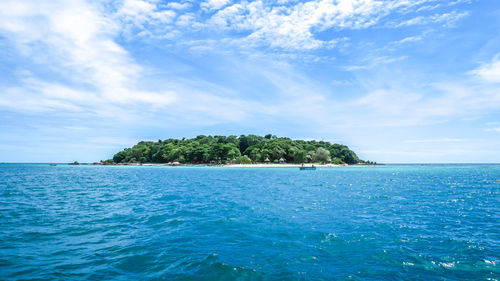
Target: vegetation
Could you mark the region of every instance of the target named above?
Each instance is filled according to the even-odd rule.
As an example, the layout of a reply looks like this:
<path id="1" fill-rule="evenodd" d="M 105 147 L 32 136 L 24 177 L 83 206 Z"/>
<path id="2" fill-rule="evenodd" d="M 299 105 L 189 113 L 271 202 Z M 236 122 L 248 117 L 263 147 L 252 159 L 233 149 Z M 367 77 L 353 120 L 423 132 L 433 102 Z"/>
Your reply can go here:
<path id="1" fill-rule="evenodd" d="M 359 159 L 357 155 L 345 145 L 331 143 L 323 141 L 316 141 L 294 140 L 283 137 L 278 138 L 274 135 L 269 134 L 263 137 L 255 135 L 227 136 L 207 136 L 201 135 L 191 139 L 170 139 L 154 141 L 141 141 L 136 145 L 115 154 L 113 158 L 106 161 L 117 163 L 163 163 L 174 162 L 195 164 L 200 163 L 212 164 L 231 163 L 273 162 L 285 161 L 289 163 L 303 163 L 314 162 L 344 164 L 369 163 Z"/>

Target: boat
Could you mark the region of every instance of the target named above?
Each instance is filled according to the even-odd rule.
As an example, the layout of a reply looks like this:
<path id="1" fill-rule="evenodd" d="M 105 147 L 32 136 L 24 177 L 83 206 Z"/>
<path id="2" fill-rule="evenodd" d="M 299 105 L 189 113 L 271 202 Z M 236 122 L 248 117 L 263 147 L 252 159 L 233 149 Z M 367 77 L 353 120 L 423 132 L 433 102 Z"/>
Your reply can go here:
<path id="1" fill-rule="evenodd" d="M 312 166 L 300 166 L 299 169 L 302 170 L 316 170 L 316 168 L 313 164 Z"/>
<path id="2" fill-rule="evenodd" d="M 49 166 L 56 166 L 56 164 L 49 164 Z"/>

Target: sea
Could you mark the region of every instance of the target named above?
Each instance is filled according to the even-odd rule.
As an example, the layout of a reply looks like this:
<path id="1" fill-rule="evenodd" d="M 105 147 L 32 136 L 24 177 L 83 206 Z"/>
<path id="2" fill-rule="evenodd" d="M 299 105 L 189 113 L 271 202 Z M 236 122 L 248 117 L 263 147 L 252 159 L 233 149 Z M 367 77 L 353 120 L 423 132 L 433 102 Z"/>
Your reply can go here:
<path id="1" fill-rule="evenodd" d="M 301 171 L 297 168 L 158 167 L 26 164 L 0 164 L 0 280 L 368 280 L 500 280 L 500 165 L 486 164 L 456 164 L 359 166 L 320 168 L 313 171 Z"/>

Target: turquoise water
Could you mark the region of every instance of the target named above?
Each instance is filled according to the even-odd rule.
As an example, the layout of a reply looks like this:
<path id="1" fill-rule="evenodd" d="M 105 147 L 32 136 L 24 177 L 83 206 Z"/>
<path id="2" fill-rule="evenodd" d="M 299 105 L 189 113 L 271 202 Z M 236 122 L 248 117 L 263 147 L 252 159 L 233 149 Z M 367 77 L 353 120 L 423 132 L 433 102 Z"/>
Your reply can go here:
<path id="1" fill-rule="evenodd" d="M 0 279 L 129 280 L 145 279 L 166 280 L 500 280 L 500 165 L 391 165 L 372 167 L 321 168 L 315 171 L 300 171 L 294 168 L 147 167 L 39 165 L 15 164 L 0 164 Z"/>

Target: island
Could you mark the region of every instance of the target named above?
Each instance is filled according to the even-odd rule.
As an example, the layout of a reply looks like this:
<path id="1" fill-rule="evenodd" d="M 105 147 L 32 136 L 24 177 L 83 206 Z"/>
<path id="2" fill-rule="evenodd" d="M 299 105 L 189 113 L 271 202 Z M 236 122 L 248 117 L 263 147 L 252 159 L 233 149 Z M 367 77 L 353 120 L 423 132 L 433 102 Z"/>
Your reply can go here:
<path id="1" fill-rule="evenodd" d="M 350 165 L 355 164 L 372 165 L 377 163 L 359 159 L 357 155 L 345 145 L 315 140 L 295 140 L 270 134 L 263 136 L 251 135 L 209 136 L 202 135 L 189 139 L 170 139 L 154 141 L 142 141 L 131 147 L 117 153 L 111 159 L 94 163 L 104 165 L 146 165 L 150 164 L 179 165 L 237 165 L 276 164 L 285 165 L 307 163 L 311 163 L 334 165 Z"/>

